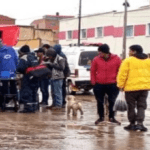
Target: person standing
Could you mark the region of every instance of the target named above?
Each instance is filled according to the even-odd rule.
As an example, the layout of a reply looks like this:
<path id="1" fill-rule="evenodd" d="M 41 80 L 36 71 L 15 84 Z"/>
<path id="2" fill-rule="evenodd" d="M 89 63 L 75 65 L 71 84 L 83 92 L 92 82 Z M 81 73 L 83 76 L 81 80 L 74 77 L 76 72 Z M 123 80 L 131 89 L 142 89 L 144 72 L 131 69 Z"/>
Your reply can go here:
<path id="1" fill-rule="evenodd" d="M 48 61 L 43 63 L 43 64 L 47 64 L 47 67 L 51 70 L 52 70 L 51 84 L 52 96 L 53 102 L 52 106 L 48 107 L 54 109 L 59 109 L 61 108 L 63 103 L 62 90 L 63 81 L 64 77 L 64 73 L 63 72 L 65 68 L 65 59 L 64 59 L 58 55 L 57 54 L 53 48 L 50 48 L 46 53 L 47 58 L 48 56 Z"/>
<path id="2" fill-rule="evenodd" d="M 49 87 L 49 77 L 47 76 L 39 80 L 39 86 L 42 93 L 42 102 L 40 104 L 44 105 L 48 105 L 49 93 L 48 89 Z M 35 51 L 37 54 L 38 59 L 39 57 L 39 64 L 41 64 L 44 60 L 45 56 L 45 52 L 44 49 L 40 48 L 36 51 Z"/>
<path id="3" fill-rule="evenodd" d="M 96 125 L 103 121 L 104 121 L 104 97 L 106 93 L 108 95 L 109 109 L 109 121 L 114 123 L 121 124 L 115 119 L 115 115 L 113 109 L 114 104 L 117 97 L 119 93 L 119 90 L 116 84 L 116 79 L 119 68 L 121 63 L 121 59 L 118 56 L 111 53 L 110 54 L 110 49 L 108 45 L 106 44 L 100 45 L 98 49 L 99 55 L 94 58 L 91 65 L 91 84 L 94 85 L 94 94 L 96 98 L 97 102 L 97 108 L 98 110 L 99 118 L 95 123 Z"/>
<path id="4" fill-rule="evenodd" d="M 15 51 L 12 47 L 9 47 L 5 45 L 3 45 L 2 40 L 1 38 L 0 40 L 0 74 L 1 84 L 2 84 L 0 88 L 1 98 L 1 99 L 0 103 L 1 107 L 4 99 L 3 98 L 4 94 L 8 94 L 8 82 L 10 82 L 10 93 L 13 94 L 17 94 L 16 81 L 14 80 L 9 80 L 16 77 L 16 70 L 18 63 L 18 57 Z"/>
<path id="5" fill-rule="evenodd" d="M 35 55 L 35 54 L 30 52 L 30 49 L 28 45 L 23 45 L 19 51 L 19 55 L 20 59 L 19 63 L 17 67 L 17 72 L 23 74 L 22 82 L 21 83 L 20 98 L 20 102 L 21 106 L 24 106 L 18 111 L 21 113 L 32 112 L 36 112 L 34 111 L 38 110 L 37 94 L 38 86 L 38 78 L 34 77 L 26 72 L 27 68 L 36 66 L 38 65 L 38 61 L 36 56 Z"/>
<path id="6" fill-rule="evenodd" d="M 129 54 L 130 57 L 125 59 L 121 65 L 117 78 L 117 85 L 120 89 L 125 91 L 125 97 L 127 102 L 128 108 L 128 112 L 127 110 L 128 115 L 128 119 L 130 123 L 128 126 L 124 127 L 125 130 L 134 130 L 147 131 L 147 129 L 143 124 L 145 116 L 145 110 L 147 107 L 146 99 L 147 99 L 148 94 L 148 90 L 150 90 L 150 59 L 146 59 L 148 58 L 146 54 L 143 53 L 143 48 L 139 45 L 133 45 L 128 49 L 130 49 Z M 135 108 L 137 108 L 137 112 L 135 112 Z"/>
<path id="7" fill-rule="evenodd" d="M 61 107 L 65 108 L 66 102 L 66 78 L 70 76 L 70 70 L 67 59 L 66 55 L 62 52 L 62 48 L 61 45 L 58 44 L 54 46 L 54 49 L 58 55 L 65 59 L 65 63 L 64 76 L 65 78 L 63 80 L 62 90 L 63 98 L 63 106 Z"/>
<path id="8" fill-rule="evenodd" d="M 48 44 L 45 44 L 42 46 L 42 50 L 43 48 L 46 54 L 47 51 L 51 46 Z"/>

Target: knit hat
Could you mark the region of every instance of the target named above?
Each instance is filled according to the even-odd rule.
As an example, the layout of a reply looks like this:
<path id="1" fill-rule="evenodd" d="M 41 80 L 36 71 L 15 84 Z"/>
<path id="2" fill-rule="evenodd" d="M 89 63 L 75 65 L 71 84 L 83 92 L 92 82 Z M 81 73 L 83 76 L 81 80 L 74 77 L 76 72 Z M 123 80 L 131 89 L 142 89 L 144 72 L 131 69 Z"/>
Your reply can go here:
<path id="1" fill-rule="evenodd" d="M 41 53 L 45 54 L 45 52 L 43 48 L 40 48 L 37 50 L 33 52 L 39 53 Z"/>
<path id="2" fill-rule="evenodd" d="M 49 56 L 56 57 L 57 53 L 56 52 L 53 48 L 49 48 L 46 53 L 46 56 Z"/>
<path id="3" fill-rule="evenodd" d="M 143 48 L 139 45 L 133 45 L 129 47 L 130 50 L 135 51 L 137 52 L 135 53 L 142 54 L 143 52 Z"/>
<path id="4" fill-rule="evenodd" d="M 27 53 L 30 52 L 30 47 L 28 45 L 24 45 L 24 47 L 23 45 L 19 51 L 23 53 Z"/>
<path id="5" fill-rule="evenodd" d="M 54 47 L 54 49 L 58 55 L 59 54 L 61 53 L 61 49 L 62 49 L 60 44 L 56 44 Z"/>
<path id="6" fill-rule="evenodd" d="M 98 51 L 101 52 L 108 54 L 110 53 L 110 49 L 108 45 L 106 44 L 102 44 L 104 45 L 99 46 Z"/>

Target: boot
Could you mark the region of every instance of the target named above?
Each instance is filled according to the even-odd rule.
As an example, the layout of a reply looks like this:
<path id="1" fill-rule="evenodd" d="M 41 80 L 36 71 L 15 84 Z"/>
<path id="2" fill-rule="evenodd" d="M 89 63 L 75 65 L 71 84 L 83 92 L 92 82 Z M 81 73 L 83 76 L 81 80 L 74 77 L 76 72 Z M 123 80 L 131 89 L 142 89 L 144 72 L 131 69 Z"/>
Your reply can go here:
<path id="1" fill-rule="evenodd" d="M 135 130 L 136 127 L 135 124 L 131 124 L 131 123 L 127 126 L 123 128 L 126 130 Z"/>
<path id="2" fill-rule="evenodd" d="M 105 118 L 99 118 L 99 119 L 95 121 L 95 125 L 97 125 L 105 120 L 103 119 Z"/>

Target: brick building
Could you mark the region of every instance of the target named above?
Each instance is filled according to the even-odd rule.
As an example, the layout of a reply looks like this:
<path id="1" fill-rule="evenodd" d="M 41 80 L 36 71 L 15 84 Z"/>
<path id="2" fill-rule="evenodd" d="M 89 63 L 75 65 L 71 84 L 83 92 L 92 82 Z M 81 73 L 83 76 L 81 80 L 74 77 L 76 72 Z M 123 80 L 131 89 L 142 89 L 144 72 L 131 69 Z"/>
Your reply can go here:
<path id="1" fill-rule="evenodd" d="M 20 30 L 19 39 L 18 43 L 17 43 L 16 47 L 20 47 L 25 44 L 31 45 L 29 46 L 33 49 L 34 49 L 39 47 L 43 45 L 44 44 L 48 44 L 52 45 L 56 44 L 54 40 L 54 37 L 55 33 L 50 29 L 36 29 L 32 26 L 18 26 Z"/>
<path id="2" fill-rule="evenodd" d="M 60 16 L 59 13 L 56 13 L 56 15 L 47 15 L 43 16 L 43 17 L 42 19 L 34 20 L 31 24 L 31 26 L 34 26 L 34 28 L 39 29 L 50 29 L 54 31 L 55 32 L 54 39 L 55 43 L 58 43 L 58 39 L 59 27 L 59 22 L 61 19 L 68 18 L 73 18 L 73 16 Z"/>
<path id="3" fill-rule="evenodd" d="M 0 15 L 0 25 L 15 25 L 15 19 L 11 18 L 6 16 Z"/>

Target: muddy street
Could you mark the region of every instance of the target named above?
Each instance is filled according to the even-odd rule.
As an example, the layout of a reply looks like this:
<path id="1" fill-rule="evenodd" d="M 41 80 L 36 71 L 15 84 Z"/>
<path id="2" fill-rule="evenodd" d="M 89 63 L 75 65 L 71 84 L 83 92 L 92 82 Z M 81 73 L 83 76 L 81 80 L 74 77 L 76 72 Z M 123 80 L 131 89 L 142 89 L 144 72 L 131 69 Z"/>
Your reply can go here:
<path id="1" fill-rule="evenodd" d="M 87 94 L 80 94 L 76 95 L 76 100 L 82 103 L 83 107 L 84 115 L 82 116 L 78 113 L 78 117 L 74 117 L 71 115 L 67 116 L 65 109 L 57 110 L 48 110 L 42 106 L 39 112 L 32 114 L 21 114 L 13 112 L 5 111 L 7 112 L 1 112 L 0 117 L 0 150 L 24 150 L 28 149 L 33 150 L 50 150 L 48 149 L 57 150 L 95 150 L 99 149 L 108 150 L 150 150 L 150 112 L 150 104 L 148 107 L 146 114 L 146 119 L 145 124 L 149 130 L 148 132 L 129 132 L 124 130 L 123 127 L 128 124 L 126 113 L 117 113 L 117 119 L 123 124 L 120 126 L 111 123 L 105 122 L 96 127 L 94 123 L 97 118 L 96 102 L 92 93 Z"/>

